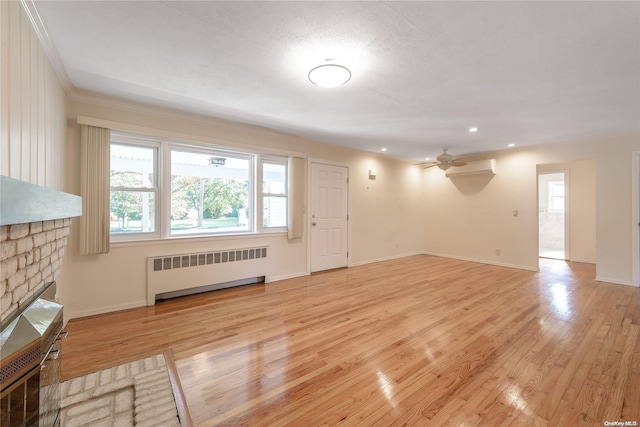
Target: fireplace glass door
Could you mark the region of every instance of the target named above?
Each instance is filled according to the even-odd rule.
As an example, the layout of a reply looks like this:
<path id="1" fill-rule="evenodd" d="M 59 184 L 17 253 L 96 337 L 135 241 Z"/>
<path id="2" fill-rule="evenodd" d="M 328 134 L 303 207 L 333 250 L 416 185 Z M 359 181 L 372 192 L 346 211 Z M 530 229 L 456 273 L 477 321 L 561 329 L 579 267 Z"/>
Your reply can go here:
<path id="1" fill-rule="evenodd" d="M 40 370 L 38 365 L 24 379 L 5 390 L 0 394 L 0 427 L 28 427 L 38 427 L 39 411 L 39 378 Z"/>

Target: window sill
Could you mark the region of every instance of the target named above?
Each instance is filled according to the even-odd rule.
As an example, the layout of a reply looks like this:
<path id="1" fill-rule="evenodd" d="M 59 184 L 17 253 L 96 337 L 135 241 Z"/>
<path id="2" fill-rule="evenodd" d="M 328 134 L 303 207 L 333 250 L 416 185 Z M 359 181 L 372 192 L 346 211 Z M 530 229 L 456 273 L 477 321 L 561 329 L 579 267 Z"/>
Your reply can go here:
<path id="1" fill-rule="evenodd" d="M 110 245 L 111 248 L 158 245 L 193 242 L 219 241 L 228 240 L 238 240 L 262 238 L 274 237 L 287 235 L 287 231 L 270 231 L 258 233 L 256 232 L 242 233 L 211 235 L 185 236 L 177 236 L 162 238 L 155 237 L 151 238 L 112 241 Z"/>

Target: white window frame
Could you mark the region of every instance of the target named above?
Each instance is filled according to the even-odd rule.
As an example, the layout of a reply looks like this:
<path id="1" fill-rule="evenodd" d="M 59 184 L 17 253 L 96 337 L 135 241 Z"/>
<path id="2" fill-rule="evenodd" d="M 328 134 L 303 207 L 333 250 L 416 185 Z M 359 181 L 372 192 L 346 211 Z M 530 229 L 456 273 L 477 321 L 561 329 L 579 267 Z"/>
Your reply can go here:
<path id="1" fill-rule="evenodd" d="M 257 176 L 259 177 L 257 185 L 257 191 L 258 195 L 257 200 L 257 212 L 259 212 L 257 226 L 259 231 L 266 232 L 287 232 L 287 226 L 274 226 L 270 227 L 264 226 L 263 210 L 265 197 L 280 197 L 285 198 L 287 207 L 286 211 L 287 219 L 286 224 L 288 220 L 288 212 L 289 198 L 288 189 L 289 185 L 288 178 L 288 159 L 282 156 L 268 155 L 262 155 L 258 156 L 258 171 Z M 285 174 L 284 193 L 268 193 L 263 191 L 263 166 L 265 163 L 270 164 L 281 165 L 285 167 Z"/>
<path id="2" fill-rule="evenodd" d="M 553 201 L 555 197 L 560 197 L 558 196 L 554 196 L 554 188 L 559 185 L 565 186 L 565 180 L 549 180 L 548 183 L 548 211 L 551 212 L 557 212 L 555 213 L 565 212 L 566 208 L 566 187 L 562 197 L 563 201 L 563 209 L 555 209 Z"/>
<path id="3" fill-rule="evenodd" d="M 250 234 L 255 233 L 256 228 L 255 197 L 256 192 L 255 188 L 257 184 L 255 171 L 256 155 L 241 151 L 235 151 L 210 145 L 202 145 L 177 142 L 167 142 L 165 146 L 166 160 L 165 168 L 166 172 L 163 177 L 167 195 L 167 200 L 163 209 L 165 222 L 163 229 L 163 237 L 170 238 L 183 238 L 196 237 L 219 236 L 226 236 L 240 234 Z M 171 234 L 171 154 L 172 150 L 186 152 L 190 152 L 215 156 L 224 156 L 248 160 L 249 162 L 248 172 L 249 190 L 248 198 L 249 204 L 248 229 L 244 230 L 216 232 L 215 231 L 183 234 Z"/>
<path id="4" fill-rule="evenodd" d="M 222 238 L 245 235 L 272 234 L 287 233 L 287 226 L 277 227 L 263 227 L 263 197 L 285 197 L 288 217 L 289 193 L 288 159 L 286 156 L 259 152 L 232 147 L 164 138 L 123 131 L 112 130 L 111 144 L 154 149 L 154 172 L 155 188 L 131 188 L 126 191 L 152 191 L 155 199 L 155 232 L 110 233 L 111 241 L 115 243 L 123 243 L 141 241 L 165 240 L 199 238 Z M 247 230 L 177 234 L 171 234 L 171 150 L 186 151 L 224 157 L 225 156 L 249 160 L 249 165 L 248 224 Z M 284 165 L 285 169 L 285 193 L 263 193 L 263 163 Z M 110 187 L 111 189 L 120 191 L 121 187 Z"/>
<path id="5" fill-rule="evenodd" d="M 111 137 L 110 146 L 116 145 L 145 148 L 149 148 L 153 149 L 154 187 L 114 187 L 110 185 L 110 192 L 115 191 L 146 192 L 152 192 L 154 195 L 154 231 L 150 232 L 110 233 L 110 241 L 116 242 L 155 239 L 160 238 L 161 234 L 160 232 L 162 225 L 161 207 L 163 203 L 162 196 L 162 181 L 161 177 L 162 151 L 160 142 L 148 139 L 143 139 L 138 137 L 116 132 L 112 132 Z"/>

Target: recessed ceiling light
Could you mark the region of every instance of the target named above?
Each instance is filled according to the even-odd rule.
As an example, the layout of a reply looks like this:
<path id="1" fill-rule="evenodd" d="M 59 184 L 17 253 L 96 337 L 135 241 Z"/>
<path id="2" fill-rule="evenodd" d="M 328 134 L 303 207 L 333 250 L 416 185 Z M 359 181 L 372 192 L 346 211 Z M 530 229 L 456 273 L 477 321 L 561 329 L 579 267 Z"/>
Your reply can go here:
<path id="1" fill-rule="evenodd" d="M 381 148 L 381 150 L 379 151 L 386 152 L 387 150 L 387 148 Z"/>
<path id="2" fill-rule="evenodd" d="M 506 146 L 510 147 L 514 147 L 515 145 L 515 143 L 511 143 Z"/>
<path id="3" fill-rule="evenodd" d="M 325 64 L 316 67 L 311 70 L 308 75 L 309 80 L 316 85 L 325 88 L 334 88 L 343 85 L 349 81 L 351 77 L 351 72 L 346 67 L 335 64 Z"/>
<path id="4" fill-rule="evenodd" d="M 469 132 L 476 132 L 478 131 L 478 127 L 470 127 L 469 130 Z"/>
<path id="5" fill-rule="evenodd" d="M 427 161 L 432 160 L 430 159 L 432 158 L 428 157 L 424 159 Z"/>

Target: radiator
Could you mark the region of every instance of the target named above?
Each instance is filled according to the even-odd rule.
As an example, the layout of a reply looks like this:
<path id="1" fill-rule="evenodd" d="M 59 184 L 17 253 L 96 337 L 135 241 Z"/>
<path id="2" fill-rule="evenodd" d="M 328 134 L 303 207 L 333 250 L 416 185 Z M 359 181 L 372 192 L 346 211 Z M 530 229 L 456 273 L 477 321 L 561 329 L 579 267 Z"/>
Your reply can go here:
<path id="1" fill-rule="evenodd" d="M 267 263 L 268 253 L 268 246 L 241 248 L 182 254 L 176 254 L 147 257 L 147 306 L 154 305 L 157 299 L 161 299 L 258 282 L 263 280 L 268 283 Z"/>

